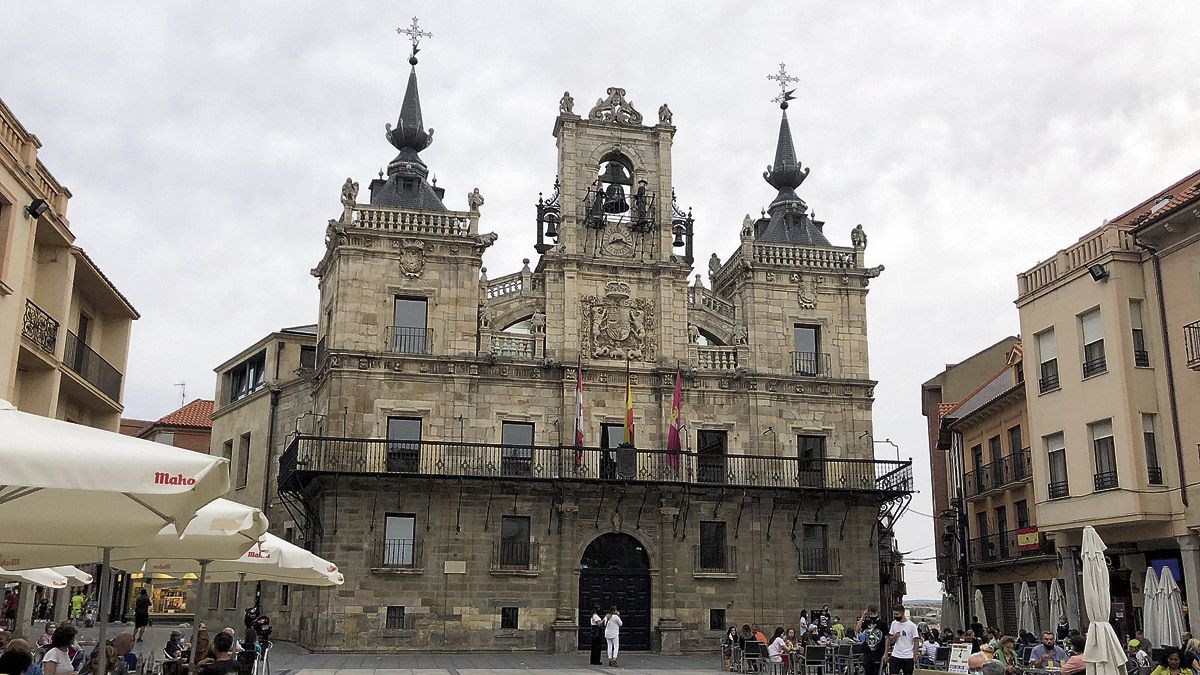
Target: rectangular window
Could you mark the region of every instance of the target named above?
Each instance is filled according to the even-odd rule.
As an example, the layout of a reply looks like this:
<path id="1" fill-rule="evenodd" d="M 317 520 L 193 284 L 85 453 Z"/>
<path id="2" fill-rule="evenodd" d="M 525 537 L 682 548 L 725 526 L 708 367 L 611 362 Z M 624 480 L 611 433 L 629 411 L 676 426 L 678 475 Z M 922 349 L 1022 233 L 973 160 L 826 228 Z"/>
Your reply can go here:
<path id="1" fill-rule="evenodd" d="M 89 344 L 90 332 L 90 327 L 92 323 L 92 319 L 88 315 L 81 313 L 79 317 L 77 337 L 78 337 L 80 343 L 87 345 Z"/>
<path id="2" fill-rule="evenodd" d="M 982 444 L 977 444 L 971 447 L 971 454 L 974 464 L 974 484 L 975 494 L 984 492 L 989 488 L 986 478 L 986 472 L 984 469 L 984 462 Z"/>
<path id="3" fill-rule="evenodd" d="M 503 421 L 502 426 L 501 443 L 503 447 L 501 451 L 501 474 L 507 476 L 531 476 L 532 447 L 534 440 L 534 424 L 529 422 L 517 422 Z"/>
<path id="4" fill-rule="evenodd" d="M 222 593 L 222 597 L 226 605 L 225 609 L 229 610 L 233 610 L 237 609 L 237 604 L 239 600 L 238 596 L 240 590 L 238 581 L 224 583 L 225 589 Z"/>
<path id="5" fill-rule="evenodd" d="M 427 353 L 427 332 L 426 328 L 427 314 L 427 300 L 423 298 L 414 298 L 397 296 L 394 301 L 394 308 L 391 345 L 392 351 L 403 353 Z"/>
<path id="6" fill-rule="evenodd" d="M 1007 433 L 1011 460 L 1011 477 L 1013 481 L 1019 481 L 1028 478 L 1030 474 L 1030 468 L 1027 464 L 1028 460 L 1028 453 L 1023 452 L 1021 428 L 1019 425 L 1008 429 Z"/>
<path id="7" fill-rule="evenodd" d="M 1065 457 L 1065 441 L 1063 433 L 1059 432 L 1048 436 L 1043 439 L 1047 454 L 1050 480 L 1048 491 L 1048 495 L 1050 499 L 1069 496 L 1067 472 L 1067 465 Z"/>
<path id="8" fill-rule="evenodd" d="M 415 473 L 419 472 L 422 426 L 422 418 L 400 417 L 387 417 L 387 468 L 388 472 Z"/>
<path id="9" fill-rule="evenodd" d="M 1084 349 L 1083 376 L 1085 378 L 1106 372 L 1106 365 L 1100 309 L 1094 309 L 1079 316 Z"/>
<path id="10" fill-rule="evenodd" d="M 290 597 L 290 586 L 287 584 L 282 584 L 280 587 L 280 605 L 285 607 L 289 605 Z"/>
<path id="11" fill-rule="evenodd" d="M 1003 455 L 1001 437 L 999 435 L 989 438 L 988 442 L 989 450 L 989 458 L 992 463 L 1001 462 Z"/>
<path id="12" fill-rule="evenodd" d="M 228 394 L 229 402 L 237 401 L 261 389 L 264 385 L 266 352 L 263 350 L 226 372 L 225 376 Z"/>
<path id="13" fill-rule="evenodd" d="M 160 431 L 155 434 L 154 442 L 167 445 L 174 445 L 174 432 Z"/>
<path id="14" fill-rule="evenodd" d="M 981 537 L 987 537 L 990 533 L 988 514 L 984 511 L 980 511 L 976 513 L 977 528 L 978 536 Z"/>
<path id="15" fill-rule="evenodd" d="M 1039 375 L 1039 393 L 1045 393 L 1059 388 L 1059 377 L 1055 334 L 1052 328 L 1036 335 L 1038 344 L 1040 364 Z"/>
<path id="16" fill-rule="evenodd" d="M 316 346 L 301 345 L 300 350 L 300 359 L 299 361 L 300 369 L 307 370 L 311 370 L 315 368 L 316 364 L 316 360 L 317 350 Z"/>
<path id="17" fill-rule="evenodd" d="M 220 598 L 221 584 L 217 583 L 214 583 L 209 586 L 207 595 L 208 599 L 208 608 L 215 610 L 220 608 Z"/>
<path id="18" fill-rule="evenodd" d="M 388 606 L 386 610 L 385 625 L 385 629 L 403 629 L 405 621 L 405 606 Z"/>
<path id="19" fill-rule="evenodd" d="M 723 484 L 727 482 L 726 430 L 698 430 L 698 453 L 698 474 L 699 482 L 711 484 Z"/>
<path id="20" fill-rule="evenodd" d="M 530 518 L 523 516 L 502 516 L 501 540 L 499 546 L 499 563 L 503 567 L 528 568 L 531 560 L 530 525 Z"/>
<path id="21" fill-rule="evenodd" d="M 805 487 L 824 487 L 825 480 L 826 437 L 818 435 L 801 435 L 797 436 L 798 469 L 799 485 Z"/>
<path id="22" fill-rule="evenodd" d="M 237 478 L 235 488 L 243 488 L 247 485 L 248 475 L 248 470 L 250 463 L 251 441 L 251 433 L 248 432 L 240 436 L 238 463 L 237 461 Z"/>
<path id="23" fill-rule="evenodd" d="M 976 470 L 982 469 L 985 463 L 982 448 L 982 444 L 977 444 L 971 447 L 971 452 L 974 462 L 974 466 Z"/>
<path id="24" fill-rule="evenodd" d="M 615 480 L 617 476 L 617 454 L 616 450 L 623 441 L 624 433 L 624 428 L 623 424 L 603 423 L 601 426 L 600 447 L 605 450 L 601 453 L 600 459 L 599 476 L 602 480 Z"/>
<path id="25" fill-rule="evenodd" d="M 1016 516 L 1018 529 L 1025 528 L 1030 526 L 1028 505 L 1026 500 L 1020 500 L 1013 503 Z"/>
<path id="26" fill-rule="evenodd" d="M 726 630 L 726 610 L 723 608 L 714 608 L 710 610 L 710 626 L 709 630 L 714 631 L 722 631 Z"/>
<path id="27" fill-rule="evenodd" d="M 994 513 L 996 537 L 999 553 L 1002 558 L 1007 558 L 1009 553 L 1008 546 L 1008 529 L 1007 512 L 1006 507 L 1001 506 L 994 509 Z"/>
<path id="28" fill-rule="evenodd" d="M 1130 299 L 1130 314 L 1134 362 L 1136 367 L 1149 367 L 1150 364 L 1143 325 L 1142 312 L 1142 300 Z"/>
<path id="29" fill-rule="evenodd" d="M 827 526 L 822 524 L 805 524 L 802 531 L 801 564 L 802 573 L 819 574 L 827 574 L 835 572 L 831 552 L 828 547 Z"/>
<path id="30" fill-rule="evenodd" d="M 794 349 L 793 356 L 796 375 L 815 376 L 822 374 L 820 347 L 820 330 L 819 326 L 802 325 L 796 324 L 794 328 Z"/>
<path id="31" fill-rule="evenodd" d="M 409 514 L 386 514 L 385 519 L 384 537 L 381 562 L 383 567 L 412 567 L 415 559 L 415 515 Z"/>
<path id="32" fill-rule="evenodd" d="M 1118 487 L 1116 464 L 1115 447 L 1111 419 L 1088 424 L 1089 434 L 1094 452 L 1095 486 L 1096 490 L 1112 489 Z"/>
<path id="33" fill-rule="evenodd" d="M 1162 470 L 1158 460 L 1155 430 L 1155 414 L 1141 414 L 1144 445 L 1149 485 L 1163 485 Z"/>
<path id="34" fill-rule="evenodd" d="M 698 572 L 726 572 L 726 523 L 721 521 L 701 521 L 700 526 L 700 542 L 698 546 Z"/>
<path id="35" fill-rule="evenodd" d="M 286 542 L 290 543 L 294 543 L 294 528 L 289 526 L 284 528 L 283 538 Z"/>
<path id="36" fill-rule="evenodd" d="M 501 607 L 501 630 L 517 630 L 519 623 L 519 608 L 515 607 Z"/>
<path id="37" fill-rule="evenodd" d="M 1023 449 L 1021 431 L 1021 427 L 1018 425 L 1008 429 L 1007 433 L 1009 442 L 1009 449 L 1010 453 L 1015 453 Z"/>

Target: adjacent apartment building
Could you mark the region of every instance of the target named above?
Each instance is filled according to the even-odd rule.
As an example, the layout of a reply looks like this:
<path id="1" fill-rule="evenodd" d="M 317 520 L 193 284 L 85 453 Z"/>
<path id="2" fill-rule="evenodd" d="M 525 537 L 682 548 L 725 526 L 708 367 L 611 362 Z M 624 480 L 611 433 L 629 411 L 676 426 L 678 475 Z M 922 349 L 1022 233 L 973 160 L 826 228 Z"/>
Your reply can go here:
<path id="1" fill-rule="evenodd" d="M 550 198 L 538 198 L 529 239 L 537 260 L 508 275 L 490 277 L 481 262 L 497 235 L 480 231 L 483 195 L 471 190 L 464 210 L 451 210 L 420 154 L 432 140 L 422 121 L 414 55 L 398 123 L 386 135 L 397 154 L 361 201 L 356 181 L 342 185 L 340 213 L 324 228 L 325 252 L 313 271 L 321 291 L 316 326 L 275 333 L 219 366 L 212 447 L 234 458 L 234 498 L 266 506 L 274 530 L 340 565 L 347 584 L 334 590 L 262 584 L 263 603 L 279 634 L 321 650 L 485 649 L 574 651 L 589 642 L 586 622 L 594 606 L 620 606 L 624 617 L 623 647 L 674 652 L 711 649 L 729 623 L 781 624 L 824 604 L 845 617 L 880 599 L 880 540 L 879 513 L 901 502 L 913 487 L 909 462 L 876 460 L 870 439 L 874 385 L 868 371 L 865 295 L 882 268 L 865 265 L 866 234 L 847 228 L 850 245 L 834 245 L 796 190 L 809 173 L 797 159 L 785 111 L 766 181 L 777 194 L 761 218 L 730 224 L 737 245 L 724 262 L 714 254 L 693 281 L 693 217 L 675 203 L 671 151 L 676 129 L 667 104 L 648 122 L 617 87 L 580 112 L 565 94 L 552 121 L 558 160 Z M 221 612 L 238 603 L 222 595 L 207 602 Z M 678 418 L 679 447 L 671 448 L 669 429 Z M 683 410 L 672 405 L 678 385 Z"/>
<path id="2" fill-rule="evenodd" d="M 1041 531 L 1050 535 L 1060 553 L 1069 619 L 1075 627 L 1087 619 L 1081 610 L 1079 545 L 1083 526 L 1094 525 L 1108 546 L 1114 622 L 1128 632 L 1138 624 L 1142 580 L 1147 566 L 1169 569 L 1184 590 L 1189 607 L 1200 607 L 1200 508 L 1195 485 L 1200 474 L 1200 288 L 1200 170 L 1081 237 L 1079 241 L 1019 275 L 1018 307 L 1026 367 L 1027 441 L 1031 450 L 1036 521 Z"/>
<path id="3" fill-rule="evenodd" d="M 120 428 L 123 386 L 131 325 L 140 315 L 82 248 L 75 245 L 75 236 L 66 217 L 70 191 L 59 183 L 37 156 L 42 142 L 19 122 L 12 110 L 0 99 L 0 397 L 22 411 L 114 431 Z M 28 625 L 34 594 L 27 584 L 22 586 L 21 625 Z M 59 620 L 66 617 L 66 592 L 59 589 L 55 603 Z"/>

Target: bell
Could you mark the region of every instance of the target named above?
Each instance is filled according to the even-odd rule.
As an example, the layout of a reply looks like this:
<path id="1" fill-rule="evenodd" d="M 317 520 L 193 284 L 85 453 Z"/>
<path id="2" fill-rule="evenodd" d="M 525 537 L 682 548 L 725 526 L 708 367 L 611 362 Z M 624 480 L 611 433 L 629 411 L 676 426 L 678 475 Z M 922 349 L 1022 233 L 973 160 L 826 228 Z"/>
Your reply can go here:
<path id="1" fill-rule="evenodd" d="M 603 173 L 599 176 L 599 180 L 606 184 L 631 184 L 631 177 L 628 170 L 616 161 L 609 161 Z"/>
<path id="2" fill-rule="evenodd" d="M 684 229 L 682 225 L 676 224 L 672 229 L 674 234 L 673 247 L 683 247 L 685 243 L 683 239 Z"/>
<path id="3" fill-rule="evenodd" d="M 605 190 L 604 207 L 605 212 L 611 214 L 620 214 L 629 211 L 629 205 L 626 199 L 624 188 L 618 184 L 609 184 Z"/>
<path id="4" fill-rule="evenodd" d="M 546 226 L 545 232 L 545 236 L 549 238 L 556 239 L 558 235 L 557 227 L 559 218 L 555 213 L 548 213 L 544 218 Z"/>

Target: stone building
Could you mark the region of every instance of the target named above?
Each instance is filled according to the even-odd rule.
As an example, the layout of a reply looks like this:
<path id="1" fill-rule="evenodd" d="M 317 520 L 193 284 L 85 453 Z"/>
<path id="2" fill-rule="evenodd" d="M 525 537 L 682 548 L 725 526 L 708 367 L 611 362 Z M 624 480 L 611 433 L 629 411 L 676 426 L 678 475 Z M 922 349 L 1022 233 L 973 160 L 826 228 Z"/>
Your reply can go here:
<path id="1" fill-rule="evenodd" d="M 398 122 L 386 135 L 398 153 L 361 201 L 358 182 L 346 179 L 340 215 L 325 228 L 325 254 L 313 270 L 320 289 L 314 368 L 301 376 L 275 411 L 267 470 L 277 470 L 274 494 L 264 495 L 273 525 L 339 565 L 347 584 L 329 591 L 263 585 L 263 603 L 280 633 L 320 650 L 482 649 L 575 650 L 586 640 L 579 627 L 595 606 L 622 608 L 625 649 L 710 650 L 727 623 L 793 623 L 800 610 L 828 604 L 846 617 L 879 600 L 879 516 L 894 511 L 912 489 L 909 462 L 874 460 L 870 438 L 874 382 L 868 372 L 865 300 L 869 283 L 883 268 L 865 266 L 866 235 L 855 227 L 851 246 L 833 245 L 796 190 L 810 172 L 797 161 L 785 111 L 766 180 L 777 193 L 766 213 L 739 225 L 739 245 L 723 262 L 714 254 L 692 282 L 693 218 L 675 205 L 671 155 L 676 128 L 666 104 L 650 124 L 616 86 L 584 112 L 564 93 L 552 130 L 559 156 L 552 195 L 538 200 L 532 242 L 537 261 L 509 275 L 488 277 L 482 257 L 497 235 L 481 232 L 482 192 L 466 194 L 466 210 L 450 210 L 420 154 L 433 140 L 422 119 L 414 57 Z M 677 377 L 682 390 L 683 448 L 667 450 L 667 429 Z M 582 373 L 582 446 L 575 445 L 577 374 Z M 213 443 L 222 442 L 227 405 L 218 392 Z M 632 398 L 633 444 L 623 444 L 627 386 Z"/>

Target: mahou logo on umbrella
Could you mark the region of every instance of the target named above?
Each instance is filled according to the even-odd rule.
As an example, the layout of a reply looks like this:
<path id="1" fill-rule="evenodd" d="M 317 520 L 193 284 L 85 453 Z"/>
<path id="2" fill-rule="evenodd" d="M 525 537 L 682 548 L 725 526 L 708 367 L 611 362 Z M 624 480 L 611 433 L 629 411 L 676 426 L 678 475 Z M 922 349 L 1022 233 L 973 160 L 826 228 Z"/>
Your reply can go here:
<path id="1" fill-rule="evenodd" d="M 195 485 L 196 479 L 188 477 L 182 474 L 178 474 L 172 475 L 166 472 L 155 472 L 153 480 L 154 484 L 159 485 L 173 485 L 188 486 Z"/>

